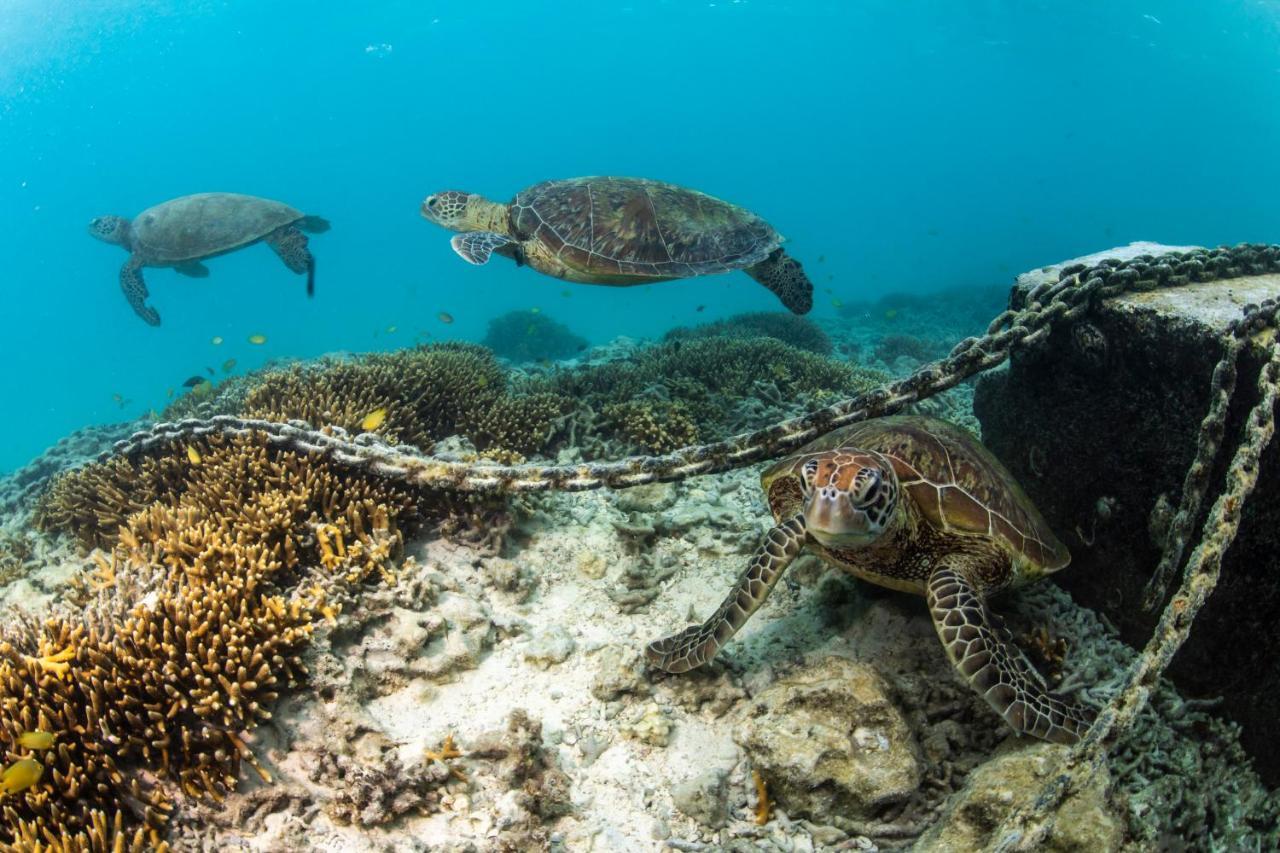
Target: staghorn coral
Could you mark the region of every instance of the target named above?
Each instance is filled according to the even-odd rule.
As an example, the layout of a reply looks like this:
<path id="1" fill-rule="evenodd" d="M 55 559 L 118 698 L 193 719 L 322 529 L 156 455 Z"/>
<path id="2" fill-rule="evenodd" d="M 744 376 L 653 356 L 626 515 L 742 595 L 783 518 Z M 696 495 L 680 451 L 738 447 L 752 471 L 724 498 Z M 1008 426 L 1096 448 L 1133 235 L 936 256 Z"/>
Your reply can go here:
<path id="1" fill-rule="evenodd" d="M 40 624 L 26 619 L 0 633 L 0 736 L 15 759 L 30 751 L 14 747 L 23 731 L 51 732 L 55 745 L 40 755 L 48 770 L 35 786 L 5 799 L 0 842 L 34 847 L 36 839 L 68 849 L 109 849 L 112 844 L 155 847 L 176 797 L 221 799 L 239 780 L 245 762 L 266 780 L 245 735 L 270 715 L 273 701 L 308 675 L 300 656 L 317 624 L 334 619 L 336 599 L 368 578 L 391 578 L 406 528 L 422 521 L 422 494 L 368 475 L 339 471 L 320 459 L 268 446 L 262 436 L 175 443 L 164 455 L 95 464 L 61 477 L 40 509 L 40 524 L 70 533 L 84 546 L 105 548 L 92 554 L 99 570 L 70 597 L 71 610 L 55 611 Z"/>
<path id="2" fill-rule="evenodd" d="M 834 346 L 824 331 L 811 319 L 787 313 L 777 312 L 752 312 L 732 316 L 724 320 L 692 327 L 681 327 L 667 331 L 663 341 L 691 340 L 709 337 L 745 338 L 764 337 L 774 338 L 793 347 L 822 355 L 830 355 Z"/>
<path id="3" fill-rule="evenodd" d="M 265 374 L 246 396 L 240 414 L 274 421 L 302 420 L 318 427 L 339 427 L 350 433 L 363 432 L 362 422 L 372 412 L 385 409 L 385 419 L 372 430 L 392 442 L 404 442 L 430 452 L 435 442 L 454 434 L 463 434 L 481 451 L 492 449 L 517 454 L 529 454 L 545 450 L 557 433 L 557 419 L 571 407 L 571 400 L 542 393 L 535 398 L 515 397 L 508 392 L 506 375 L 489 350 L 471 344 L 443 343 L 387 354 L 375 353 L 348 360 L 325 360 L 312 366 L 298 366 Z"/>
<path id="4" fill-rule="evenodd" d="M 517 362 L 532 362 L 571 358 L 586 349 L 588 341 L 575 334 L 565 325 L 538 311 L 519 310 L 506 313 L 490 320 L 485 338 L 482 343 L 499 356 Z"/>

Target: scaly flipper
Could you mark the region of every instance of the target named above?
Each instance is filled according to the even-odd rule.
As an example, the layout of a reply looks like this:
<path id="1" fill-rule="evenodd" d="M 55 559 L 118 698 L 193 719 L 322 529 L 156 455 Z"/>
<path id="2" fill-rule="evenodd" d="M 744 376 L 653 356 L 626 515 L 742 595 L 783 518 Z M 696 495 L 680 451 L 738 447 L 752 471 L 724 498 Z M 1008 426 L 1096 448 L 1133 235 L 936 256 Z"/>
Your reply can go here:
<path id="1" fill-rule="evenodd" d="M 927 600 L 937 633 L 953 665 L 973 688 L 1020 734 L 1028 734 L 1046 741 L 1065 744 L 1075 743 L 1091 726 L 1093 714 L 1086 708 L 1050 693 L 1042 678 L 1014 643 L 1011 635 L 988 611 L 982 595 L 971 581 L 972 562 L 959 554 L 941 558 L 928 581 Z"/>
<path id="2" fill-rule="evenodd" d="M 286 226 L 275 231 L 265 237 L 264 241 L 271 247 L 290 270 L 296 273 L 307 275 L 307 296 L 314 296 L 315 259 L 308 247 L 308 239 L 300 229 L 293 226 Z"/>
<path id="3" fill-rule="evenodd" d="M 798 515 L 770 530 L 730 593 L 712 616 L 700 625 L 692 625 L 678 633 L 651 643 L 646 650 L 646 658 L 651 666 L 673 673 L 681 673 L 708 663 L 763 603 L 785 570 L 801 551 L 806 537 L 804 516 Z"/>
<path id="4" fill-rule="evenodd" d="M 132 256 L 122 267 L 119 275 L 120 285 L 125 297 L 137 315 L 151 326 L 160 326 L 160 318 L 158 312 L 153 308 L 145 304 L 149 293 L 141 273 L 142 265 Z"/>
<path id="5" fill-rule="evenodd" d="M 479 265 L 486 264 L 489 260 L 492 252 L 515 242 L 509 238 L 493 232 L 466 232 L 454 236 L 450 241 L 452 247 L 463 259 L 472 264 Z"/>
<path id="6" fill-rule="evenodd" d="M 804 272 L 800 263 L 786 254 L 782 249 L 777 249 L 765 260 L 744 270 L 749 276 L 772 291 L 790 311 L 796 314 L 805 314 L 812 308 L 813 298 L 813 285 Z"/>
<path id="7" fill-rule="evenodd" d="M 195 278 L 204 278 L 209 276 L 210 272 L 206 265 L 194 260 L 173 266 L 176 273 Z"/>

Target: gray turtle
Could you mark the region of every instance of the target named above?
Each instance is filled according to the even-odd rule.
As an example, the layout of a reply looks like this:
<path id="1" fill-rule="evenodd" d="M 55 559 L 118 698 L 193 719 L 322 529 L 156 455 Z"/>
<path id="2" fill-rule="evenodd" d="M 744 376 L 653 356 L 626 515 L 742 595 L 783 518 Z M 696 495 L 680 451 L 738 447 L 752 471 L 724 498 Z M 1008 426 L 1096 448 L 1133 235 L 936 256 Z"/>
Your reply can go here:
<path id="1" fill-rule="evenodd" d="M 306 215 L 282 202 L 236 193 L 201 193 L 173 199 L 145 210 L 131 221 L 118 216 L 99 216 L 88 225 L 91 236 L 129 250 L 130 256 L 119 272 L 121 288 L 132 309 L 149 325 L 160 325 L 159 314 L 145 302 L 149 294 L 141 273 L 142 267 L 169 267 L 181 274 L 204 278 L 210 273 L 201 261 L 262 241 L 271 247 L 291 271 L 307 275 L 307 296 L 314 295 L 315 259 L 307 247 L 308 239 L 302 231 L 317 233 L 328 230 L 330 223 L 319 217 Z"/>

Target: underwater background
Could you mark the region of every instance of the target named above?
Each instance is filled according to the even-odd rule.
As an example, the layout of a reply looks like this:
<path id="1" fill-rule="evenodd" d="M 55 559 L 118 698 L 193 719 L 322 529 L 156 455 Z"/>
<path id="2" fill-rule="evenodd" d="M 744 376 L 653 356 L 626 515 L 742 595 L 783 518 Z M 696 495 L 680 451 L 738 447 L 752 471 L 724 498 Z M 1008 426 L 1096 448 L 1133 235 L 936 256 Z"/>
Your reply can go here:
<path id="1" fill-rule="evenodd" d="M 0 7 L 0 209 L 6 301 L 0 391 L 9 413 L 0 436 L 0 471 L 16 468 L 67 433 L 86 424 L 128 420 L 164 406 L 185 378 L 234 359 L 237 374 L 276 358 L 400 348 L 418 341 L 481 340 L 490 319 L 511 309 L 538 308 L 595 344 L 620 336 L 653 337 L 674 326 L 778 306 L 772 295 L 740 273 L 629 289 L 567 285 L 505 263 L 469 268 L 448 248 L 449 233 L 422 220 L 417 207 L 428 192 L 459 187 L 502 200 L 545 178 L 597 174 L 642 175 L 693 187 L 756 211 L 783 232 L 817 287 L 814 317 L 834 316 L 839 304 L 887 293 L 1002 284 L 1023 269 L 1138 239 L 1206 245 L 1273 238 L 1280 221 L 1273 190 L 1280 184 L 1280 4 L 1269 2 L 737 2 L 327 2 L 153 2 L 9 0 Z M 132 215 L 170 197 L 215 189 L 277 198 L 333 222 L 311 245 L 318 262 L 316 298 L 262 246 L 212 260 L 208 280 L 150 268 L 146 277 L 164 325 L 148 328 L 129 311 L 116 282 L 124 252 L 90 239 L 84 227 L 97 214 Z"/>

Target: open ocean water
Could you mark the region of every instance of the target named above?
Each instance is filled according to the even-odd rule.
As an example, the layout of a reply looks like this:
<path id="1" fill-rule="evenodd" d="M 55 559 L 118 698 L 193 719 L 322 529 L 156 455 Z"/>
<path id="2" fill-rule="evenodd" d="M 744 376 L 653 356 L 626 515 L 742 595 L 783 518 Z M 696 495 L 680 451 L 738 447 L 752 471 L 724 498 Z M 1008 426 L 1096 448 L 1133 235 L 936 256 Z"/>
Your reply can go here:
<path id="1" fill-rule="evenodd" d="M 1274 240 L 1279 228 L 1280 4 L 1272 2 L 774 2 L 763 0 L 584 2 L 121 2 L 117 0 L 7 0 L 0 7 L 0 241 L 4 250 L 0 470 L 15 468 L 73 429 L 159 411 L 185 378 L 235 359 L 235 373 L 254 369 L 269 359 L 405 347 L 419 340 L 481 339 L 489 319 L 511 309 L 537 307 L 595 344 L 620 335 L 651 338 L 676 325 L 778 306 L 773 296 L 740 273 L 627 289 L 562 284 L 506 262 L 468 267 L 449 249 L 449 234 L 418 216 L 422 197 L 440 188 L 465 188 L 501 201 L 545 178 L 598 174 L 647 176 L 696 188 L 757 211 L 785 234 L 817 286 L 814 317 L 834 316 L 834 301 L 1006 282 L 1019 270 L 1142 238 L 1175 244 Z M 89 219 L 109 212 L 129 217 L 167 198 L 203 191 L 235 191 L 279 199 L 332 221 L 332 231 L 311 238 L 318 266 L 316 298 L 262 246 L 211 260 L 211 278 L 189 280 L 163 268 L 145 271 L 162 326 L 149 328 L 128 309 L 116 281 L 125 252 L 88 237 Z"/>

